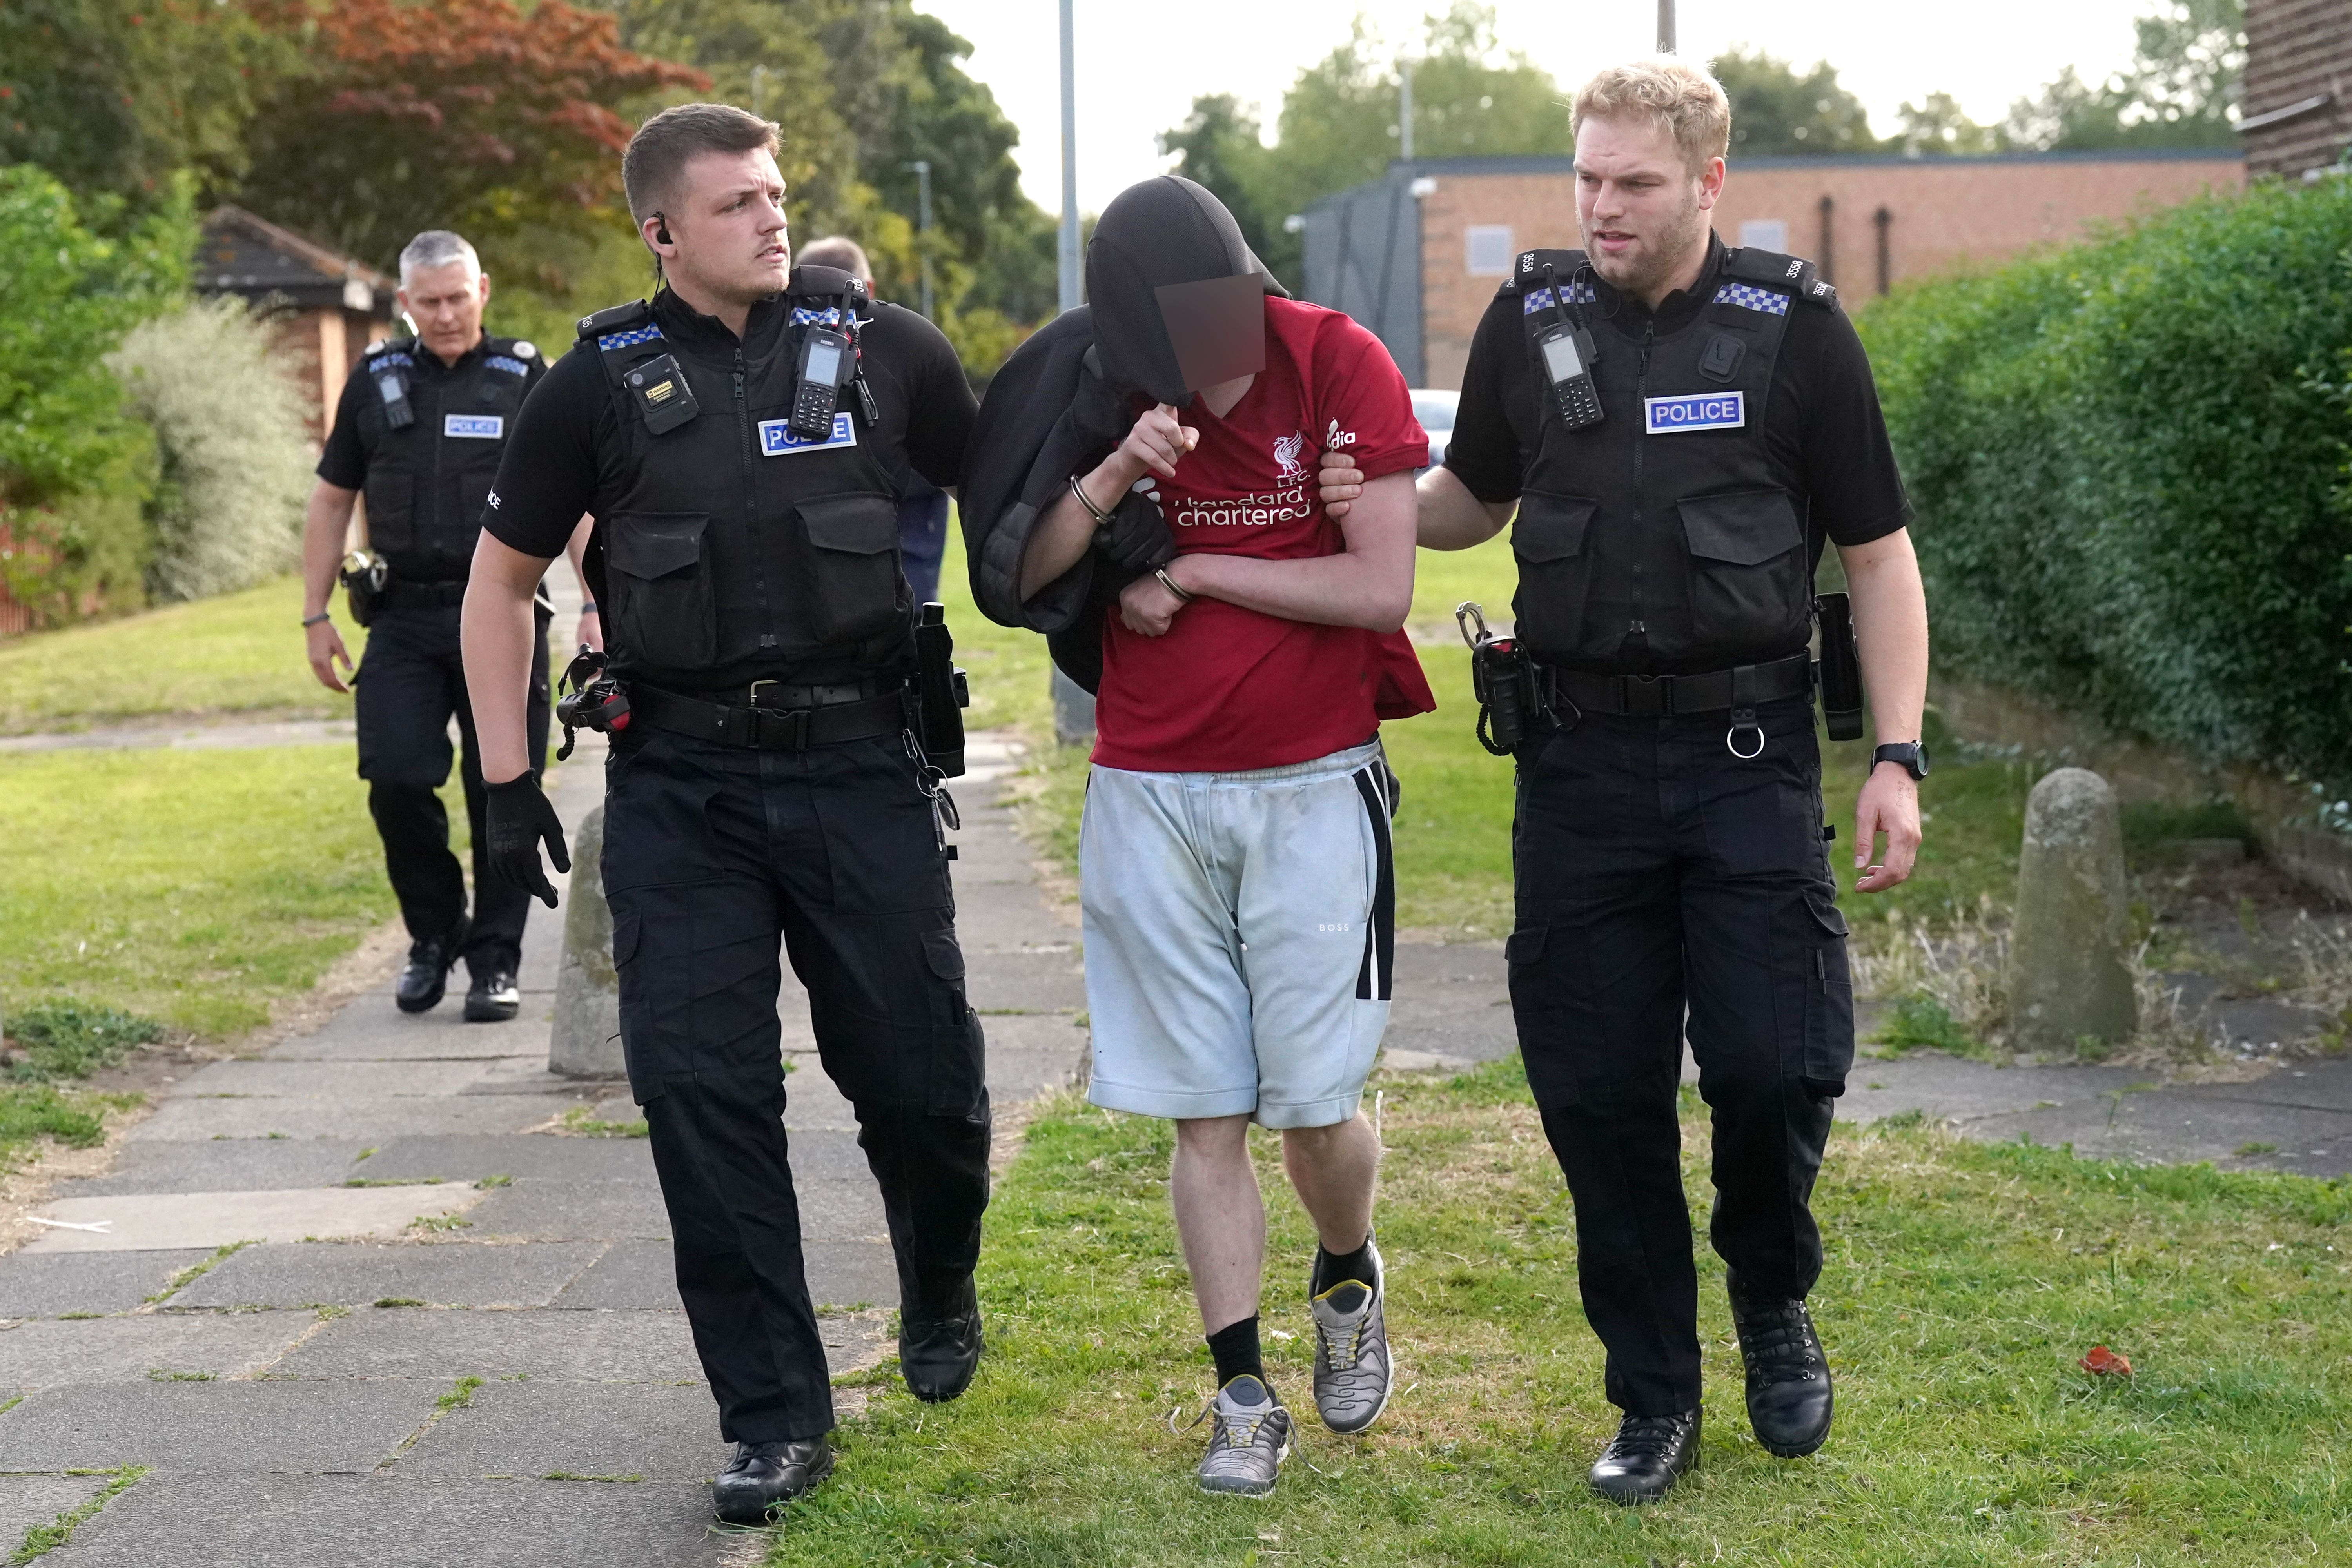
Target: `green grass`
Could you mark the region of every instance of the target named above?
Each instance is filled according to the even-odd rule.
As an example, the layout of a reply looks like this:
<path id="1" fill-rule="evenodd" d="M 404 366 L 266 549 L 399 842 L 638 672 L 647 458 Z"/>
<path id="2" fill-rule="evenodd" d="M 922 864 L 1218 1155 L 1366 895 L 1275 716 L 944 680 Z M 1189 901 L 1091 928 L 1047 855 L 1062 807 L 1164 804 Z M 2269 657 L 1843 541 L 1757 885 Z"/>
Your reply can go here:
<path id="1" fill-rule="evenodd" d="M 1279 1176 L 1274 1139 L 1255 1141 L 1274 1226 L 1265 1321 L 1272 1380 L 1304 1419 L 1300 1447 L 1268 1502 L 1205 1499 L 1190 1481 L 1205 1429 L 1170 1433 L 1206 1395 L 1210 1371 L 1166 1206 L 1167 1122 L 1109 1115 L 1065 1098 L 1047 1106 L 991 1205 L 980 1278 L 991 1348 L 974 1387 L 952 1405 L 922 1406 L 881 1377 L 865 1414 L 842 1426 L 837 1475 L 789 1515 L 769 1547 L 773 1565 L 877 1562 L 1054 1568 L 1080 1564 L 1921 1564 L 2342 1563 L 2352 1494 L 2341 1457 L 2352 1426 L 2352 1257 L 2340 1249 L 2352 1183 L 2078 1161 L 2061 1150 L 1968 1143 L 1917 1126 L 1836 1133 L 1818 1193 L 1829 1262 L 1813 1302 L 1839 1380 L 1839 1424 L 1828 1448 L 1805 1462 L 1769 1458 L 1748 1436 L 1717 1261 L 1701 1247 L 1708 1421 L 1699 1470 L 1661 1507 L 1624 1511 L 1590 1498 L 1582 1476 L 1615 1419 L 1601 1397 L 1600 1355 L 1577 1307 L 1570 1208 L 1516 1069 L 1506 1064 L 1445 1083 L 1387 1079 L 1381 1228 L 1400 1394 L 1366 1438 L 1337 1438 L 1313 1419 L 1307 1364 L 1311 1341 L 1297 1288 L 1312 1237 Z M 1704 1236 L 1704 1125 L 1685 1097 L 1684 1173 Z M 2093 1379 L 2074 1365 L 2097 1342 L 2131 1357 L 2135 1376 Z"/>
<path id="2" fill-rule="evenodd" d="M 106 1504 L 149 1472 L 150 1466 L 127 1465 L 118 1469 L 102 1471 L 70 1470 L 69 1475 L 105 1475 L 112 1479 L 95 1495 L 78 1508 L 58 1514 L 51 1522 L 30 1526 L 8 1561 L 12 1568 L 29 1563 L 68 1542 L 80 1523 L 96 1515 Z"/>
<path id="3" fill-rule="evenodd" d="M 300 626 L 301 584 L 290 574 L 237 594 L 169 607 L 115 620 L 36 634 L 0 644 L 0 734 L 79 729 L 155 715 L 269 711 L 274 718 L 350 713 L 350 700 L 320 687 L 309 670 Z M 354 659 L 362 653 L 365 634 L 351 622 L 337 595 L 336 622 Z"/>
<path id="4" fill-rule="evenodd" d="M 247 751 L 66 752 L 0 755 L 0 821 L 9 825 L 0 861 L 8 893 L 0 901 L 0 989 L 17 1008 L 40 996 L 65 994 L 151 1016 L 204 1037 L 224 1036 L 266 1022 L 270 1001 L 304 991 L 362 934 L 396 912 L 349 746 L 317 745 Z M 465 816 L 459 804 L 450 813 L 462 856 Z"/>

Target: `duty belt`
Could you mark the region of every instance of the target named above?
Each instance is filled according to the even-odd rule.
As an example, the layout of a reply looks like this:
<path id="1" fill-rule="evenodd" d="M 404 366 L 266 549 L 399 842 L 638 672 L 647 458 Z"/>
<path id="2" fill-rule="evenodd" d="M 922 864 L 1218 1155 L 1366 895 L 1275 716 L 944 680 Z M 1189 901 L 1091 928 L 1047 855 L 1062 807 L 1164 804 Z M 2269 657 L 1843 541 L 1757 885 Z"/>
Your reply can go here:
<path id="1" fill-rule="evenodd" d="M 761 750 L 799 751 L 900 732 L 908 725 L 905 694 L 901 689 L 845 701 L 798 703 L 774 700 L 771 693 L 859 692 L 865 686 L 787 688 L 763 681 L 753 689 L 755 706 L 741 706 L 711 701 L 632 684 L 627 694 L 633 719 L 648 727 L 728 745 Z"/>
<path id="2" fill-rule="evenodd" d="M 1561 669 L 1538 663 L 1539 689 L 1556 706 L 1563 698 L 1580 712 L 1631 716 L 1688 714 L 1751 708 L 1759 702 L 1809 694 L 1812 681 L 1811 655 L 1801 653 L 1775 661 L 1694 675 L 1645 677 L 1597 675 Z"/>
<path id="3" fill-rule="evenodd" d="M 428 582 L 405 580 L 395 575 L 389 580 L 382 592 L 379 609 L 410 610 L 453 607 L 462 604 L 468 585 L 465 580 Z"/>

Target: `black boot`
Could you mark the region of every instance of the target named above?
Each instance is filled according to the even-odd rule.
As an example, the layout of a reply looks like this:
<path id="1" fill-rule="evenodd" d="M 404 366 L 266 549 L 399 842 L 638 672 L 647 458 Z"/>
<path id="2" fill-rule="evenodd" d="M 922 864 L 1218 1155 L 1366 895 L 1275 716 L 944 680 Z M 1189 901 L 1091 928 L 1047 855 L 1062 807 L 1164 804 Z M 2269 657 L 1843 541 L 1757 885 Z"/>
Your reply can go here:
<path id="1" fill-rule="evenodd" d="M 1646 1416 L 1628 1415 L 1622 1419 L 1617 1432 L 1590 1472 L 1590 1482 L 1595 1491 L 1610 1500 L 1629 1506 L 1660 1500 L 1696 1462 L 1701 1422 L 1700 1410 L 1695 1408 L 1678 1414 Z"/>
<path id="2" fill-rule="evenodd" d="M 717 1518 L 728 1523 L 753 1527 L 766 1525 L 772 1510 L 808 1492 L 829 1476 L 835 1458 L 827 1436 L 795 1441 L 739 1444 L 733 1459 L 714 1481 L 713 1504 Z"/>
<path id="3" fill-rule="evenodd" d="M 436 1007 L 445 995 L 447 974 L 457 960 L 466 932 L 464 921 L 442 937 L 413 942 L 408 962 L 397 981 L 394 998 L 401 1012 L 422 1013 Z"/>
<path id="4" fill-rule="evenodd" d="M 1822 1447 L 1831 1429 L 1833 1402 L 1832 1384 L 1824 1352 L 1802 1300 L 1763 1300 L 1749 1297 L 1734 1279 L 1729 1285 L 1730 1300 L 1746 1371 L 1746 1403 L 1758 1443 L 1775 1456 L 1792 1458 L 1810 1455 Z"/>
<path id="5" fill-rule="evenodd" d="M 464 1017 L 467 1022 L 509 1021 L 517 1016 L 520 1009 L 520 994 L 515 976 L 509 969 L 497 969 L 474 976 L 464 1004 Z"/>
<path id="6" fill-rule="evenodd" d="M 902 1307 L 899 1343 L 901 1373 L 909 1389 L 919 1399 L 937 1403 L 951 1401 L 964 1392 L 973 1378 L 983 1346 L 981 1316 L 971 1279 L 967 1276 L 940 1310 Z"/>

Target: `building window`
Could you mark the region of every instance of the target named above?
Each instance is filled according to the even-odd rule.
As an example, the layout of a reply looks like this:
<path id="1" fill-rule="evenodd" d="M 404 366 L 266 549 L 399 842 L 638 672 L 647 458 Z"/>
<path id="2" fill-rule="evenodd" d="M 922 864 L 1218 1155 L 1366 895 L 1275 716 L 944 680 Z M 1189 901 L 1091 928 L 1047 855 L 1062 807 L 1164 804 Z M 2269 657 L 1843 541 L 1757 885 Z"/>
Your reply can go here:
<path id="1" fill-rule="evenodd" d="M 1784 254 L 1788 253 L 1788 226 L 1783 219 L 1747 219 L 1740 223 L 1738 228 L 1738 244 L 1743 247 L 1753 247 Z"/>
<path id="2" fill-rule="evenodd" d="M 1465 231 L 1466 270 L 1472 277 L 1504 277 L 1509 274 L 1514 257 L 1513 230 L 1509 226 L 1469 226 Z"/>

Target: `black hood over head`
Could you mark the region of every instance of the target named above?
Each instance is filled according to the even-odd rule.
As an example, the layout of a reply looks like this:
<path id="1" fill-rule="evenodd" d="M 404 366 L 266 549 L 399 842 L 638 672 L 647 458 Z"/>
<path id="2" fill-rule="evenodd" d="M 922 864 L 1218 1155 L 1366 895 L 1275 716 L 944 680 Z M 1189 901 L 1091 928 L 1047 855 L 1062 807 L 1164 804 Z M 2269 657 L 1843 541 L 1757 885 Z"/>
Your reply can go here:
<path id="1" fill-rule="evenodd" d="M 1105 381 L 1118 392 L 1139 392 L 1159 402 L 1183 407 L 1192 396 L 1163 318 L 1160 288 L 1255 275 L 1267 295 L 1290 297 L 1247 247 L 1231 213 L 1208 189 L 1179 175 L 1162 175 L 1131 185 L 1114 198 L 1097 220 L 1086 257 L 1086 283 L 1096 342 L 1094 358 Z"/>

